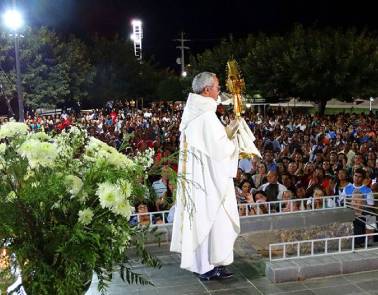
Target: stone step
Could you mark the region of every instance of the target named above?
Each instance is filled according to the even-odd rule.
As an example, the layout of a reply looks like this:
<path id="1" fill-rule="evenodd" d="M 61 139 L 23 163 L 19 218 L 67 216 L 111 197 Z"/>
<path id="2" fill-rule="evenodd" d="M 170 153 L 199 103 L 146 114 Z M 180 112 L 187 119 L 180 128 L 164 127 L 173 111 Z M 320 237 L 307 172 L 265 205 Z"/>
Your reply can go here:
<path id="1" fill-rule="evenodd" d="M 317 211 L 308 211 L 279 215 L 262 215 L 250 217 L 244 217 L 240 219 L 241 235 L 248 235 L 251 241 L 257 240 L 261 241 L 260 236 L 270 232 L 275 235 L 276 232 L 281 232 L 284 230 L 289 230 L 306 229 L 334 224 L 352 223 L 354 218 L 353 211 L 348 208 L 339 208 L 337 209 L 329 209 Z M 156 242 L 156 233 L 160 234 L 160 241 L 165 242 L 170 241 L 172 230 L 172 224 L 168 224 L 164 225 L 160 225 L 154 235 L 150 235 L 148 239 L 149 242 Z M 332 236 L 338 236 L 352 234 L 347 232 L 337 233 L 335 232 Z M 270 243 L 276 242 L 280 242 L 282 241 L 274 237 L 273 240 L 269 240 Z M 319 229 L 324 230 L 324 227 Z"/>
<path id="2" fill-rule="evenodd" d="M 266 262 L 265 274 L 272 282 L 277 283 L 302 280 L 312 278 L 346 274 L 358 272 L 378 270 L 378 248 L 376 249 L 367 251 L 341 254 L 336 254 L 324 256 L 318 256 L 286 260 Z"/>
<path id="3" fill-rule="evenodd" d="M 255 233 L 257 232 L 278 230 L 293 229 L 300 229 L 307 228 L 311 226 L 320 226 L 337 223 L 353 222 L 354 217 L 353 210 L 346 208 L 339 208 L 335 209 L 329 209 L 314 211 L 306 211 L 302 212 L 278 215 L 264 215 L 242 218 L 240 219 L 241 229 L 241 234 Z"/>

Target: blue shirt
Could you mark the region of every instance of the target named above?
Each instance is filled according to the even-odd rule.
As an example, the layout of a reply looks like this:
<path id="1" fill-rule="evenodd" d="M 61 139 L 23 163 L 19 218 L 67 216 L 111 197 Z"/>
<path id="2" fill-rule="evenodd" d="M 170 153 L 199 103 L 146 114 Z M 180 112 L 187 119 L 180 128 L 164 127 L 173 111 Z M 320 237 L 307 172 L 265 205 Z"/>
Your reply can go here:
<path id="1" fill-rule="evenodd" d="M 374 197 L 372 193 L 372 191 L 368 186 L 364 185 L 358 187 L 353 184 L 349 183 L 351 184 L 346 185 L 344 188 L 342 195 L 346 197 L 347 198 L 351 198 L 353 193 L 356 189 L 360 191 L 363 196 L 366 200 L 368 205 L 370 205 L 374 206 Z"/>
<path id="2" fill-rule="evenodd" d="M 152 187 L 155 193 L 158 198 L 162 196 L 166 191 L 167 193 L 167 187 L 163 182 L 161 179 L 154 182 L 153 181 Z"/>

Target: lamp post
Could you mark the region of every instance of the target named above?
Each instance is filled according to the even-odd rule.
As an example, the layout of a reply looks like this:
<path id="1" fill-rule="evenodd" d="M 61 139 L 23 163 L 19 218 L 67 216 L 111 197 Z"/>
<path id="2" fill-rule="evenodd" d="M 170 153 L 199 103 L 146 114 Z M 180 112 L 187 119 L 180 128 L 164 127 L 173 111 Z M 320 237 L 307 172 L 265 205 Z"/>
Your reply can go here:
<path id="1" fill-rule="evenodd" d="M 18 31 L 23 25 L 23 18 L 20 12 L 14 9 L 6 11 L 3 15 L 3 20 L 6 26 L 11 29 L 12 33 L 14 37 L 15 50 L 16 68 L 16 87 L 18 100 L 19 116 L 18 118 L 19 122 L 24 122 L 24 108 L 22 91 L 21 82 L 20 70 L 19 49 L 19 35 Z"/>
<path id="2" fill-rule="evenodd" d="M 133 32 L 130 37 L 134 44 L 134 53 L 137 59 L 141 64 L 142 62 L 142 48 L 143 30 L 142 21 L 138 19 L 133 19 L 131 23 L 133 30 Z"/>
<path id="3" fill-rule="evenodd" d="M 372 110 L 372 103 L 374 100 L 374 98 L 372 97 L 370 97 L 369 102 L 369 109 L 370 113 Z"/>

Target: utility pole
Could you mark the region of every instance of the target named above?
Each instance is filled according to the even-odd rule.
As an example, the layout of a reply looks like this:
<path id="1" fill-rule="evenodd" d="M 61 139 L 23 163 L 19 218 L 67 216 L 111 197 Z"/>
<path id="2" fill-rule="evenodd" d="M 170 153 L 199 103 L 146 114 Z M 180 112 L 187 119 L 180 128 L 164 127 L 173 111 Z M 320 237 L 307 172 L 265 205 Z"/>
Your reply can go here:
<path id="1" fill-rule="evenodd" d="M 180 46 L 177 46 L 175 47 L 181 50 L 181 55 L 180 59 L 177 59 L 177 63 L 180 64 L 181 64 L 181 75 L 182 77 L 186 77 L 187 73 L 185 70 L 185 49 L 191 49 L 187 46 L 185 46 L 185 42 L 188 42 L 192 40 L 188 39 L 184 39 L 184 32 L 181 32 L 181 38 L 179 39 L 175 39 L 172 41 L 178 41 L 180 42 Z"/>

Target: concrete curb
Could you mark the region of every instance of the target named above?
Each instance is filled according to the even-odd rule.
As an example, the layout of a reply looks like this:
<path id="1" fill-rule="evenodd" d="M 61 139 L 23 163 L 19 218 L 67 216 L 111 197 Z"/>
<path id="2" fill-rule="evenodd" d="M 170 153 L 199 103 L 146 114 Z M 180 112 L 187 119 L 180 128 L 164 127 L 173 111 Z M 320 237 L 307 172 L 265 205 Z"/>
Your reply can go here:
<path id="1" fill-rule="evenodd" d="M 378 249 L 368 251 L 342 254 L 294 259 L 283 261 L 277 261 L 267 262 L 265 272 L 267 277 L 274 283 L 278 283 L 301 280 L 318 277 L 323 277 L 333 275 L 347 274 L 357 272 L 378 270 Z"/>

